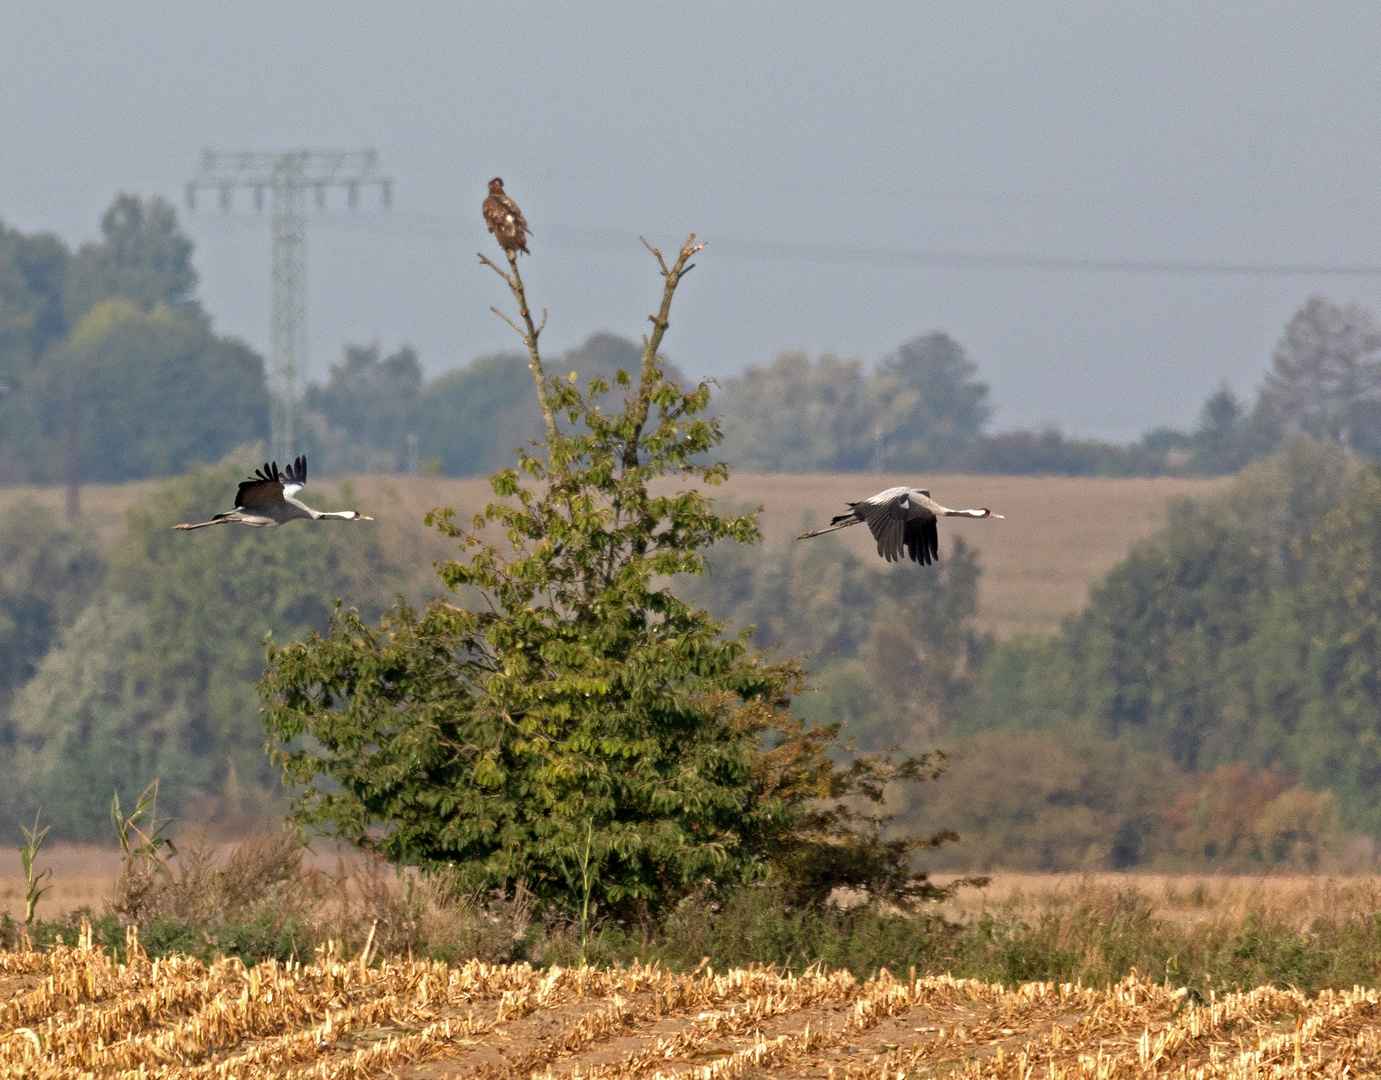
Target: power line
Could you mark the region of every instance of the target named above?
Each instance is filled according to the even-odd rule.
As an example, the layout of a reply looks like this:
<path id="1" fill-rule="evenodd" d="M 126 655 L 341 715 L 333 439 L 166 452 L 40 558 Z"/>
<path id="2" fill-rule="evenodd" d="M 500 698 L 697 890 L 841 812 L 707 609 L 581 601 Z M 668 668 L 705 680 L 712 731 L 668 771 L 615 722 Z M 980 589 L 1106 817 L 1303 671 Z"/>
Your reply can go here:
<path id="1" fill-rule="evenodd" d="M 898 247 L 880 247 L 740 239 L 711 239 L 706 255 L 761 261 L 856 265 L 871 263 L 938 269 L 1147 276 L 1237 277 L 1381 277 L 1381 263 L 1260 263 L 1256 262 L 1096 258 L 951 251 Z M 446 214 L 397 213 L 387 222 L 331 213 L 316 216 L 326 226 L 346 225 L 359 231 L 414 235 L 468 242 L 483 242 L 485 233 L 468 218 Z M 547 225 L 539 242 L 558 250 L 616 250 L 640 247 L 636 232 L 577 226 Z"/>

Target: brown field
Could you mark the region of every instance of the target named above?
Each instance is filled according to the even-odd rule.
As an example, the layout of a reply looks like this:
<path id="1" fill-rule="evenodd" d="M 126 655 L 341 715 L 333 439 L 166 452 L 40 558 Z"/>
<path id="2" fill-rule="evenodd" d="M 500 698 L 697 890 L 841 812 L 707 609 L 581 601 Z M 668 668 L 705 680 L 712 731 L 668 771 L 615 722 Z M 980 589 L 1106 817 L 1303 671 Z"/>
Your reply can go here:
<path id="1" fill-rule="evenodd" d="M 885 971 L 869 981 L 815 968 L 796 978 L 762 967 L 718 974 L 703 964 L 688 976 L 653 967 L 594 969 L 415 961 L 401 948 L 387 954 L 357 906 L 348 946 L 334 943 L 287 965 L 269 959 L 249 970 L 236 959 L 146 958 L 130 937 L 125 964 L 73 931 L 66 942 L 44 951 L 0 952 L 0 1076 L 246 1077 L 475 1077 L 481 1080 L 728 1080 L 743 1077 L 822 1080 L 895 1080 L 945 1076 L 1023 1080 L 1054 1078 L 1359 1076 L 1381 1070 L 1381 993 L 1373 989 L 1309 994 L 1269 987 L 1199 999 L 1136 970 L 1111 987 L 1035 982 L 1014 985 Z M 985 911 L 1039 915 L 1090 897 L 1132 890 L 1153 901 L 1156 916 L 1184 925 L 1206 921 L 1240 925 L 1249 913 L 1306 927 L 1317 918 L 1370 917 L 1381 905 L 1381 878 L 1007 874 L 945 903 L 945 914 L 965 921 Z M 83 903 L 108 894 L 115 858 L 99 849 L 55 846 L 43 861 L 55 867 L 58 890 L 42 903 L 49 919 L 84 882 Z M 0 867 L 7 890 L 21 886 L 10 856 Z"/>
<path id="2" fill-rule="evenodd" d="M 394 960 L 370 965 L 368 944 L 357 957 L 325 947 L 308 963 L 268 961 L 248 970 L 236 960 L 145 959 L 131 939 L 126 963 L 118 963 L 86 937 L 44 952 L 0 953 L 0 1076 L 244 1077 L 285 1076 L 332 1078 L 473 1076 L 493 1080 L 569 1077 L 573 1080 L 727 1080 L 747 1076 L 841 1080 L 898 1080 L 926 1076 L 1044 1078 L 1357 1076 L 1373 1073 L 1381 1059 L 1381 994 L 1371 989 L 1313 996 L 1269 987 L 1198 1001 L 1135 974 L 1106 989 L 1040 982 L 1012 986 L 887 972 L 861 983 L 846 972 L 812 971 L 798 978 L 758 969 L 680 975 L 658 968 L 572 969 Z"/>
<path id="3" fill-rule="evenodd" d="M 1090 586 L 1126 555 L 1131 546 L 1161 525 L 1168 499 L 1212 493 L 1231 481 L 1169 478 L 1108 478 L 937 476 L 928 481 L 936 498 L 950 506 L 988 506 L 1005 515 L 1005 520 L 947 521 L 942 527 L 942 557 L 947 537 L 962 536 L 977 549 L 984 571 L 979 594 L 980 623 L 1000 636 L 1056 629 L 1063 616 L 1080 608 Z M 443 504 L 471 514 L 492 496 L 486 480 L 363 475 L 350 479 L 355 502 L 377 516 L 393 556 L 414 569 L 407 592 L 424 596 L 433 588 L 430 565 L 449 551 L 440 537 L 420 524 L 426 510 Z M 765 475 L 739 474 L 715 494 L 732 505 L 764 505 L 763 528 L 769 544 L 786 543 L 804 528 L 821 525 L 851 502 L 893 481 L 862 475 Z M 82 489 L 83 512 L 112 542 L 123 529 L 123 509 L 154 491 L 157 481 L 107 486 L 91 485 Z M 62 488 L 0 488 L 0 512 L 27 496 L 60 511 L 66 498 Z M 840 539 L 861 553 L 871 552 L 870 539 L 859 530 Z M 312 485 L 320 503 L 339 495 L 339 484 L 329 481 Z"/>

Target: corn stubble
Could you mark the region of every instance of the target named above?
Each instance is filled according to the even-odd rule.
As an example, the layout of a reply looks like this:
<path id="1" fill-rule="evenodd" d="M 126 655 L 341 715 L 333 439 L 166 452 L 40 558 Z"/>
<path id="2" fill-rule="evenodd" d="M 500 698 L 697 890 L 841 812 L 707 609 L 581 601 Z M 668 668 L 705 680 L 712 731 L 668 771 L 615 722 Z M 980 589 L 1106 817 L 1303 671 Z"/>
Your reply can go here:
<path id="1" fill-rule="evenodd" d="M 756 1074 L 843 1080 L 898 1080 L 943 1075 L 1028 1080 L 1042 1078 L 1354 1076 L 1376 1071 L 1381 1053 L 1381 994 L 1374 990 L 1326 991 L 1315 998 L 1269 986 L 1201 1002 L 1134 974 L 1109 989 L 1036 982 L 1013 987 L 945 976 L 898 979 L 884 970 L 871 980 L 815 969 L 798 978 L 764 968 L 680 975 L 654 966 L 536 970 L 527 965 L 388 960 L 372 967 L 327 945 L 310 964 L 267 962 L 248 969 L 238 959 L 147 958 L 132 931 L 123 963 L 96 946 L 86 930 L 76 945 L 0 954 L 0 1077 L 312 1077 L 329 1080 L 390 1075 L 475 1076 L 483 1080 L 729 1080 Z"/>

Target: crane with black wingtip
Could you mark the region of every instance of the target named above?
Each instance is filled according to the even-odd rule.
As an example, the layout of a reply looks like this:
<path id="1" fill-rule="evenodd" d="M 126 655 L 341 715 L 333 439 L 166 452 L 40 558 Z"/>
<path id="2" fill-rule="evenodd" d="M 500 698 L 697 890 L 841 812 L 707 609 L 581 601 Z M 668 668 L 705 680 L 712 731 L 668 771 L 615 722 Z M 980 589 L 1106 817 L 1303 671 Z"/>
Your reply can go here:
<path id="1" fill-rule="evenodd" d="M 861 523 L 867 524 L 877 544 L 877 553 L 890 563 L 906 558 L 926 566 L 939 558 L 937 517 L 1003 518 L 987 508 L 955 510 L 945 507 L 932 499 L 928 489 L 893 487 L 858 502 L 850 503 L 848 512 L 833 518 L 828 527 L 802 533 L 797 539 L 811 538 Z"/>
<path id="2" fill-rule="evenodd" d="M 264 464 L 253 476 L 239 484 L 232 511 L 216 515 L 209 521 L 191 524 L 183 523 L 172 527 L 177 530 L 193 530 L 213 525 L 239 523 L 258 528 L 277 526 L 293 520 L 339 520 L 370 521 L 374 519 L 353 510 L 324 512 L 313 509 L 294 497 L 305 486 L 307 474 L 306 455 L 301 455 L 281 472 L 276 461 Z"/>

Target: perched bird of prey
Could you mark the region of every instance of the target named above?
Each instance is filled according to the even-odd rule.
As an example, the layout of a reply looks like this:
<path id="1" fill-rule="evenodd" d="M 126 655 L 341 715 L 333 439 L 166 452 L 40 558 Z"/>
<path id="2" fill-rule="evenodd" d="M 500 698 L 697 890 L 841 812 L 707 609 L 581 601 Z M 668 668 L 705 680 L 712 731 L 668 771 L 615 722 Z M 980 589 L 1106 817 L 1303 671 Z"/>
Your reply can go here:
<path id="1" fill-rule="evenodd" d="M 310 508 L 294 497 L 305 485 L 307 473 L 306 456 L 302 455 L 281 472 L 276 462 L 266 463 L 249 479 L 239 484 L 233 510 L 201 523 L 174 525 L 175 530 L 191 530 L 218 524 L 241 523 L 258 528 L 275 526 L 294 520 L 340 520 L 373 521 L 371 517 L 362 515 L 355 511 L 323 512 Z"/>
<path id="2" fill-rule="evenodd" d="M 986 508 L 957 510 L 944 507 L 930 498 L 930 492 L 925 489 L 894 487 L 878 493 L 863 501 L 849 504 L 849 513 L 834 517 L 828 527 L 803 533 L 797 539 L 809 538 L 865 522 L 877 543 L 877 552 L 889 562 L 901 560 L 904 556 L 926 566 L 939 556 L 937 516 L 981 518 L 1003 518 Z"/>
<path id="3" fill-rule="evenodd" d="M 531 231 L 520 209 L 510 196 L 505 193 L 502 179 L 497 177 L 489 181 L 489 193 L 482 205 L 483 213 L 488 229 L 495 237 L 500 246 L 507 252 L 517 252 L 530 253 L 526 245 L 526 237 Z"/>

